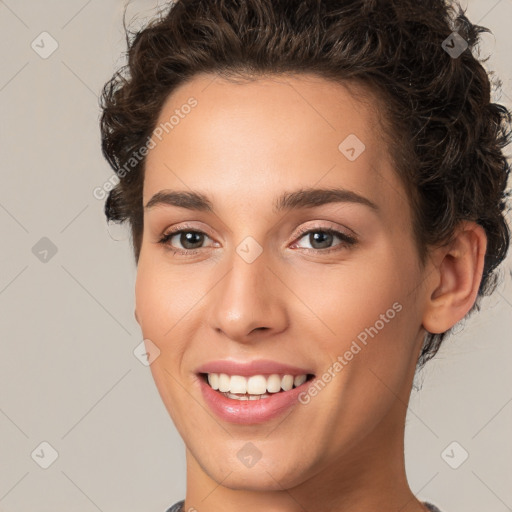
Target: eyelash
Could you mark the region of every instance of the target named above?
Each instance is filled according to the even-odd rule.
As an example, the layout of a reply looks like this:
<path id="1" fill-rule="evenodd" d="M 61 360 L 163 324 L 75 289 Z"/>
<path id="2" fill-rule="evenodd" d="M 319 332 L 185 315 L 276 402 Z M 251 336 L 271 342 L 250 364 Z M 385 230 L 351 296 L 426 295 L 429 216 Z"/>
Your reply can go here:
<path id="1" fill-rule="evenodd" d="M 314 227 L 312 228 L 302 228 L 297 235 L 296 239 L 298 240 L 304 237 L 304 235 L 317 232 L 326 233 L 336 236 L 341 240 L 341 243 L 331 248 L 323 249 L 318 249 L 300 248 L 308 252 L 309 252 L 326 254 L 344 249 L 355 245 L 358 242 L 356 238 L 331 228 L 321 227 Z M 192 233 L 208 235 L 202 231 L 185 226 L 179 228 L 164 234 L 158 241 L 158 243 L 164 246 L 173 253 L 188 256 L 192 256 L 198 253 L 201 248 L 197 249 L 177 249 L 171 246 L 169 242 L 171 238 L 178 234 L 185 233 Z"/>

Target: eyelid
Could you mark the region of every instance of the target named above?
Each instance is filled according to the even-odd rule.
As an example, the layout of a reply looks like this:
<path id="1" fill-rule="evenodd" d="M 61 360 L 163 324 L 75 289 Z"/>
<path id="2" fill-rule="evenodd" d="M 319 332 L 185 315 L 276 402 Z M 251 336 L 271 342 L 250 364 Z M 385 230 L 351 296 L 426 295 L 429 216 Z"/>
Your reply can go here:
<path id="1" fill-rule="evenodd" d="M 296 239 L 309 231 L 316 230 L 330 230 L 338 232 L 346 237 L 351 239 L 358 240 L 359 236 L 355 231 L 345 226 L 340 227 L 330 222 L 328 225 L 320 225 L 318 221 L 312 221 L 315 223 L 304 226 L 301 226 L 294 235 L 294 239 Z M 345 230 L 350 232 L 348 233 L 343 231 Z M 328 220 L 323 222 L 329 222 Z"/>
<path id="2" fill-rule="evenodd" d="M 162 237 L 168 235 L 177 233 L 181 231 L 190 231 L 203 233 L 207 235 L 211 238 L 213 238 L 209 228 L 199 227 L 197 225 L 193 225 L 187 222 L 184 223 L 180 224 L 167 229 L 163 232 Z"/>

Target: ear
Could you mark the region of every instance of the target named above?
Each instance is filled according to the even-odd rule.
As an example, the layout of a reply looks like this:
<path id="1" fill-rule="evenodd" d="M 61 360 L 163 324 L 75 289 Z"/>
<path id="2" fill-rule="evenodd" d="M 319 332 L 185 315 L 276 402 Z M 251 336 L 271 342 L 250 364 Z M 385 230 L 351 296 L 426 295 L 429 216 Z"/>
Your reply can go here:
<path id="1" fill-rule="evenodd" d="M 430 277 L 422 325 L 429 333 L 443 333 L 452 327 L 467 314 L 475 302 L 482 277 L 487 241 L 485 230 L 477 223 L 470 221 L 463 221 L 457 228 L 453 239 L 448 246 L 436 248 L 432 253 L 434 268 Z"/>

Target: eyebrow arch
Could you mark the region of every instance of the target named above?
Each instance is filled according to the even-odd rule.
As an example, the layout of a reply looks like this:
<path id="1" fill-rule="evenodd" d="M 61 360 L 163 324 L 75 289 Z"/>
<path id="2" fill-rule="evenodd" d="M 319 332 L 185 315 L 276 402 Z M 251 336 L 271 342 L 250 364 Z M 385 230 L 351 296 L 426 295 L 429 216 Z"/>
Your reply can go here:
<path id="1" fill-rule="evenodd" d="M 377 212 L 379 211 L 379 207 L 374 203 L 368 199 L 352 191 L 340 188 L 317 189 L 313 188 L 304 188 L 291 192 L 286 192 L 279 196 L 273 205 L 273 211 L 276 213 L 286 210 L 305 208 L 311 208 L 331 203 L 342 202 L 346 202 L 360 204 L 367 206 Z M 152 197 L 145 206 L 146 210 L 162 205 L 169 205 L 198 211 L 213 212 L 213 206 L 209 199 L 203 193 L 184 191 L 162 190 L 152 196 Z"/>
<path id="2" fill-rule="evenodd" d="M 212 212 L 214 207 L 205 195 L 200 193 L 184 191 L 162 190 L 153 195 L 152 197 L 145 206 L 144 209 L 148 210 L 157 206 L 166 205 L 175 206 L 192 210 Z"/>
<path id="3" fill-rule="evenodd" d="M 274 204 L 274 212 L 279 212 L 285 210 L 304 208 L 311 208 L 331 203 L 343 202 L 347 202 L 365 205 L 376 211 L 379 211 L 378 206 L 367 198 L 347 189 L 337 188 L 320 189 L 308 188 L 298 190 L 291 192 L 286 192 L 279 197 Z"/>

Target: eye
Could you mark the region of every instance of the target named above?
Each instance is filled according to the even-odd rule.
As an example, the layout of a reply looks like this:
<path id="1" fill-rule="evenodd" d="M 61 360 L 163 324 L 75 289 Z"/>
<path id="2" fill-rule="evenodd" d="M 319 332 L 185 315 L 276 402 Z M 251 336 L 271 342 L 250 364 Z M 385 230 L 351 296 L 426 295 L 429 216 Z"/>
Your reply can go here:
<path id="1" fill-rule="evenodd" d="M 312 247 L 310 248 L 301 246 L 298 242 L 292 243 L 292 249 L 297 247 L 309 252 L 318 253 L 328 253 L 350 247 L 358 243 L 356 238 L 331 228 L 320 227 L 318 228 L 304 228 L 299 231 L 299 239 L 307 239 Z M 211 239 L 207 234 L 199 230 L 193 229 L 182 228 L 180 229 L 175 229 L 163 235 L 158 242 L 176 254 L 189 255 L 197 254 L 199 249 L 203 248 L 203 245 L 206 239 Z M 341 242 L 333 246 L 335 239 Z M 176 247 L 177 242 L 182 247 Z"/>
<path id="2" fill-rule="evenodd" d="M 311 246 L 311 248 L 299 246 L 297 241 L 293 245 L 304 249 L 308 251 L 329 253 L 328 252 L 340 250 L 355 245 L 357 242 L 356 238 L 331 228 L 317 228 L 309 229 L 305 228 L 299 232 L 300 239 L 307 239 Z M 341 242 L 333 247 L 332 244 L 337 237 Z"/>
<path id="3" fill-rule="evenodd" d="M 201 247 L 205 240 L 205 238 L 209 238 L 207 234 L 199 230 L 185 229 L 177 229 L 163 235 L 157 242 L 165 246 L 175 253 L 184 254 L 196 254 L 198 249 Z M 175 245 L 177 243 L 181 244 L 181 248 L 176 248 Z M 174 244 L 172 239 L 176 239 Z"/>

